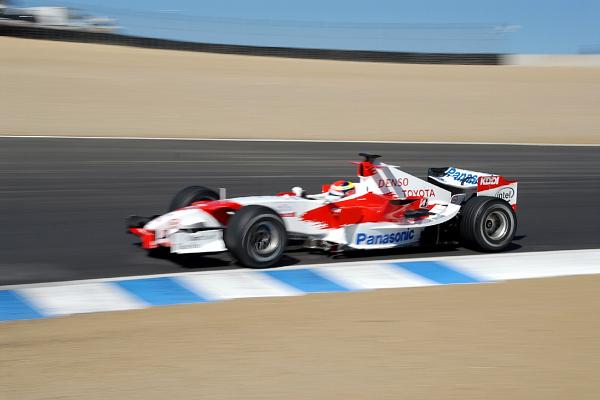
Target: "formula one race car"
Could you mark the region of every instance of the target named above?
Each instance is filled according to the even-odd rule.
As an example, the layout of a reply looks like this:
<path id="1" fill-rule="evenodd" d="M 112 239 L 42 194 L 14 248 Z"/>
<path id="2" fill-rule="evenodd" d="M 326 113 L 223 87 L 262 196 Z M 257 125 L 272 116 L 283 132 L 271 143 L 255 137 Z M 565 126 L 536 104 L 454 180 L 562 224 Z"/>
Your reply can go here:
<path id="1" fill-rule="evenodd" d="M 358 182 L 338 181 L 330 185 L 324 185 L 321 193 L 308 194 L 300 187 L 272 196 L 255 196 L 221 199 L 215 191 L 201 186 L 190 186 L 180 191 L 173 199 L 168 213 L 150 218 L 135 216 L 129 217 L 127 223 L 128 231 L 140 237 L 143 249 L 169 247 L 171 253 L 212 253 L 228 251 L 243 265 L 254 268 L 262 268 L 276 265 L 285 251 L 288 240 L 298 240 L 308 248 L 317 248 L 330 252 L 341 252 L 353 249 L 381 249 L 457 242 L 480 251 L 495 252 L 505 250 L 511 243 L 516 232 L 517 183 L 496 175 L 465 170 L 454 167 L 430 168 L 427 181 L 408 174 L 391 165 L 377 161 L 379 154 L 360 153 L 364 161 L 356 162 Z"/>

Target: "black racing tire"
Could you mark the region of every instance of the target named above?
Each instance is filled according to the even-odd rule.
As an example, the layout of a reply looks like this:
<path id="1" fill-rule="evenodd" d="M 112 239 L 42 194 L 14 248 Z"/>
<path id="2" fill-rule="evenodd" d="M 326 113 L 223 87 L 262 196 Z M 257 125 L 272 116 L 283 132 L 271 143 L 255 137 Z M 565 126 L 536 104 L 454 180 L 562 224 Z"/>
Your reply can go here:
<path id="1" fill-rule="evenodd" d="M 516 215 L 510 204 L 505 201 L 494 197 L 484 196 L 478 196 L 470 199 L 463 207 L 461 211 L 461 217 L 459 229 L 461 241 L 464 246 L 477 250 L 487 252 L 497 252 L 505 250 L 512 242 L 517 228 L 517 220 Z"/>
<path id="2" fill-rule="evenodd" d="M 287 234 L 283 220 L 275 211 L 267 207 L 256 205 L 250 205 L 241 208 L 229 220 L 224 233 L 224 239 L 226 246 L 230 252 L 242 265 L 252 268 L 267 268 L 273 266 L 281 259 L 287 244 Z"/>
<path id="3" fill-rule="evenodd" d="M 220 197 L 216 192 L 208 188 L 201 186 L 189 186 L 179 191 L 174 197 L 171 202 L 169 206 L 169 211 L 173 211 L 182 208 L 186 207 L 197 201 L 208 200 L 216 200 Z"/>

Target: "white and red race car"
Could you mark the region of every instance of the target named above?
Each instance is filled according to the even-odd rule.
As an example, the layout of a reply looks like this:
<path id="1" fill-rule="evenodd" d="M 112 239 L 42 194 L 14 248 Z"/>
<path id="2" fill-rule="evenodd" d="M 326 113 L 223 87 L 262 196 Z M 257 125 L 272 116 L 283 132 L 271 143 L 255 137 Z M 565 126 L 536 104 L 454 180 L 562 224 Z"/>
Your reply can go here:
<path id="1" fill-rule="evenodd" d="M 307 194 L 301 187 L 295 187 L 290 191 L 271 196 L 254 196 L 220 199 L 216 192 L 201 186 L 191 186 L 180 191 L 173 199 L 168 213 L 150 218 L 135 216 L 129 217 L 127 223 L 128 231 L 140 237 L 142 247 L 149 250 L 167 246 L 172 253 L 214 253 L 228 251 L 243 265 L 257 269 L 276 265 L 284 253 L 288 240 L 299 240 L 308 248 L 318 248 L 331 252 L 341 252 L 353 249 L 382 249 L 454 242 L 482 251 L 494 252 L 505 250 L 511 243 L 516 232 L 517 182 L 508 180 L 501 176 L 451 167 L 429 169 L 427 182 L 395 167 L 378 161 L 379 155 L 368 153 L 359 153 L 364 159 L 357 163 L 358 182 L 346 183 L 352 190 L 341 192 L 325 184 L 320 194 Z"/>

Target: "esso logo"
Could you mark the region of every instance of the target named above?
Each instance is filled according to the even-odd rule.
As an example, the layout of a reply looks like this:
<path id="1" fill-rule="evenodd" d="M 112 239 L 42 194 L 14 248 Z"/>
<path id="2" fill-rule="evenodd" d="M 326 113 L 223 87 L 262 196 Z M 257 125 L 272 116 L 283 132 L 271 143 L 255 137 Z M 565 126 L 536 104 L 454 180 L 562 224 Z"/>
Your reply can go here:
<path id="1" fill-rule="evenodd" d="M 480 184 L 483 185 L 497 185 L 499 182 L 499 176 L 490 176 L 486 177 L 481 177 L 480 180 Z"/>
<path id="2" fill-rule="evenodd" d="M 496 193 L 496 197 L 506 201 L 508 202 L 509 201 L 513 198 L 515 194 L 515 190 L 511 187 L 506 187 L 508 188 L 504 188 Z"/>

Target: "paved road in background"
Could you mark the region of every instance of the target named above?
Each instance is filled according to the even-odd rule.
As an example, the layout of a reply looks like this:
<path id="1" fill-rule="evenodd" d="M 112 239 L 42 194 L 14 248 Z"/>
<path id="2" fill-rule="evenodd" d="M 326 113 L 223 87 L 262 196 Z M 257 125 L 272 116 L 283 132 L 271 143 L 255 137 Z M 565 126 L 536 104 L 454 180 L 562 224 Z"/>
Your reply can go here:
<path id="1" fill-rule="evenodd" d="M 0 285 L 120 276 L 182 272 L 211 269 L 238 268 L 227 255 L 204 257 L 175 257 L 153 258 L 137 247 L 135 237 L 125 234 L 124 219 L 129 214 L 150 215 L 164 212 L 173 194 L 186 185 L 199 184 L 215 188 L 226 187 L 230 196 L 275 193 L 299 185 L 310 191 L 318 191 L 322 183 L 353 177 L 355 168 L 347 162 L 356 159 L 359 151 L 368 150 L 383 154 L 385 162 L 400 166 L 408 172 L 424 178 L 428 167 L 454 165 L 469 169 L 496 173 L 519 179 L 519 226 L 512 252 L 536 251 L 600 247 L 600 147 L 404 144 L 144 140 L 0 138 Z M 351 254 L 341 259 L 333 259 L 325 255 L 297 250 L 290 251 L 284 260 L 287 265 L 396 258 L 472 254 L 470 250 L 458 248 L 444 251 L 400 250 Z"/>

